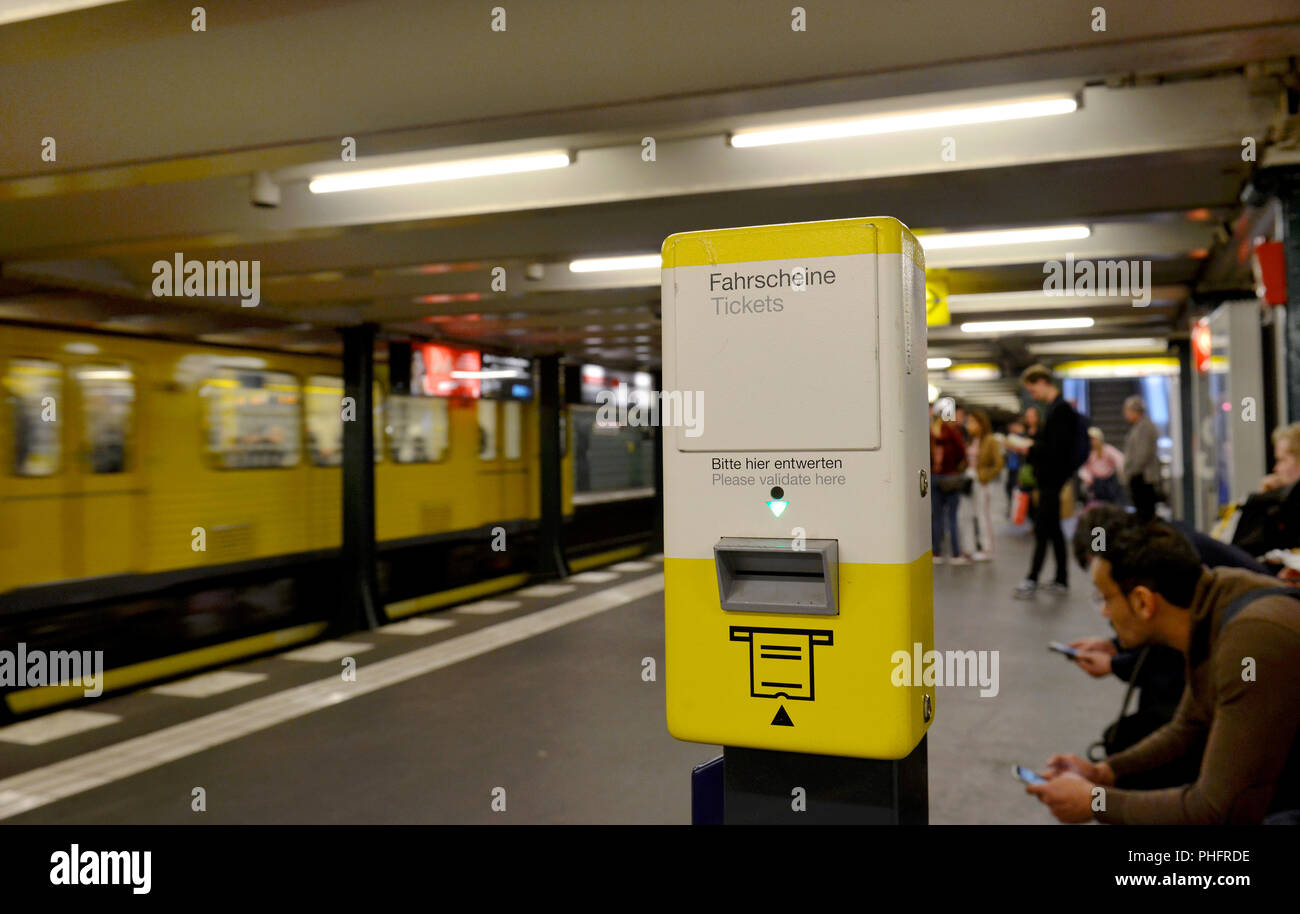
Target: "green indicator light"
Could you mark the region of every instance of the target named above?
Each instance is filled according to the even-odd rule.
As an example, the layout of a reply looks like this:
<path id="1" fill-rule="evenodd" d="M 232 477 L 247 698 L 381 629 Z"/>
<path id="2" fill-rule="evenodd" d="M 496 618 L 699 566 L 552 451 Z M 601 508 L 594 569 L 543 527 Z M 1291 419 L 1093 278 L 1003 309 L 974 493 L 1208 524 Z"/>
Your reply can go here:
<path id="1" fill-rule="evenodd" d="M 788 501 L 778 499 L 774 499 L 766 502 L 775 517 L 780 517 L 788 505 Z"/>

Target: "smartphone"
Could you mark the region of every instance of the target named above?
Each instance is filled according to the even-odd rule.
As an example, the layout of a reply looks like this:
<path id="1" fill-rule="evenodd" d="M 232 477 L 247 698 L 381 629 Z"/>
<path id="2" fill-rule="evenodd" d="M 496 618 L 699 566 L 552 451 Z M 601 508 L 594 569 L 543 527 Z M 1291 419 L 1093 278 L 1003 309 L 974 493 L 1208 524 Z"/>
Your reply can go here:
<path id="1" fill-rule="evenodd" d="M 1047 783 L 1047 779 L 1042 777 L 1032 770 L 1024 766 L 1016 765 L 1013 768 L 1013 774 L 1016 778 L 1029 785 L 1038 785 Z"/>
<path id="2" fill-rule="evenodd" d="M 1048 649 L 1060 653 L 1073 660 L 1077 658 L 1079 650 L 1064 643 L 1056 641 L 1048 642 Z"/>

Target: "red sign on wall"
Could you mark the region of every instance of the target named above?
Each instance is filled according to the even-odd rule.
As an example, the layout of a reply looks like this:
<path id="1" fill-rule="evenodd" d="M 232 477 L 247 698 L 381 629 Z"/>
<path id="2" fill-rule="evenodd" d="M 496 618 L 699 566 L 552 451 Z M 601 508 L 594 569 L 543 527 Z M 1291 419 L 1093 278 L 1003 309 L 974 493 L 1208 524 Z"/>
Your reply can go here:
<path id="1" fill-rule="evenodd" d="M 1202 374 L 1209 370 L 1211 359 L 1211 332 L 1208 318 L 1201 317 L 1193 326 L 1191 336 L 1192 349 L 1196 370 Z"/>
<path id="2" fill-rule="evenodd" d="M 481 353 L 476 350 L 466 350 L 438 344 L 419 344 L 413 347 L 412 388 L 427 395 L 445 397 L 480 398 Z"/>

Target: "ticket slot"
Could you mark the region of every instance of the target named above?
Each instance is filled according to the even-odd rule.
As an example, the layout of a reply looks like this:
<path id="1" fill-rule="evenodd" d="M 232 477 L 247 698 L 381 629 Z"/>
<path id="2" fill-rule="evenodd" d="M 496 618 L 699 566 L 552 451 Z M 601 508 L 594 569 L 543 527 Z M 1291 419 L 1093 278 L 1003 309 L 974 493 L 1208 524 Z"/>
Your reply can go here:
<path id="1" fill-rule="evenodd" d="M 838 541 L 832 540 L 727 537 L 720 540 L 714 547 L 721 607 L 724 611 L 804 614 L 809 615 L 838 615 Z"/>

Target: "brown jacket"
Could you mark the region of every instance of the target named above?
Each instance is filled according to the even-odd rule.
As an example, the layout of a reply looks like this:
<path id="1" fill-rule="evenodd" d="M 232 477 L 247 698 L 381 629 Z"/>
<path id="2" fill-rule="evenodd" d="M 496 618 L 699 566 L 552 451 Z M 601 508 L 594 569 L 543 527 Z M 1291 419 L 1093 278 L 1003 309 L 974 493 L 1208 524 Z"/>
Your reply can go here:
<path id="1" fill-rule="evenodd" d="M 1259 823 L 1270 810 L 1300 808 L 1300 759 L 1295 749 L 1300 728 L 1300 600 L 1285 596 L 1264 597 L 1251 603 L 1219 630 L 1219 616 L 1233 599 L 1252 588 L 1280 586 L 1278 580 L 1231 567 L 1203 571 L 1192 601 L 1187 685 L 1174 718 L 1136 745 L 1107 759 L 1117 778 L 1157 767 L 1205 748 L 1198 780 L 1192 785 L 1156 790 L 1105 789 L 1106 809 L 1095 816 L 1106 823 L 1169 824 Z"/>
<path id="2" fill-rule="evenodd" d="M 978 480 L 982 484 L 988 484 L 1000 474 L 1004 466 L 1004 460 L 1001 448 L 997 440 L 991 435 L 985 434 L 979 440 L 978 454 L 975 468 Z"/>

